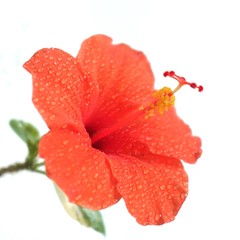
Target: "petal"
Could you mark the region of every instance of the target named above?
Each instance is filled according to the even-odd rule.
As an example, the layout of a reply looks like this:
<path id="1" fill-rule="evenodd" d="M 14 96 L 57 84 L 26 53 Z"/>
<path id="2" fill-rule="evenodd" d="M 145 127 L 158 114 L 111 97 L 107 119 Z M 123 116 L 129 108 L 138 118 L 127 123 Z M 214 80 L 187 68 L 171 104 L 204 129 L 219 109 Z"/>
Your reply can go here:
<path id="1" fill-rule="evenodd" d="M 86 107 L 90 101 L 88 97 L 88 80 L 82 73 L 76 60 L 70 55 L 62 50 L 52 48 L 50 49 L 42 49 L 35 53 L 31 59 L 24 64 L 24 68 L 32 74 L 33 82 L 33 101 L 36 107 L 46 122 L 49 128 L 61 126 L 66 124 L 73 125 L 76 129 L 82 120 L 82 115 L 86 109 Z"/>
<path id="2" fill-rule="evenodd" d="M 112 39 L 103 35 L 96 35 L 89 38 L 83 42 L 77 58 L 84 73 L 99 85 L 99 93 L 96 107 L 91 119 L 90 117 L 87 123 L 88 128 L 95 132 L 101 129 L 111 126 L 117 119 L 122 117 L 130 111 L 137 108 L 151 96 L 153 89 L 154 81 L 154 77 L 148 61 L 142 52 L 137 51 L 124 44 L 112 45 Z"/>
<path id="3" fill-rule="evenodd" d="M 96 210 L 105 208 L 116 203 L 120 199 L 120 195 L 116 189 L 115 180 L 113 177 L 104 153 L 91 147 L 89 139 L 86 132 L 76 133 L 63 130 L 52 130 L 42 138 L 39 148 L 40 156 L 44 158 L 48 177 L 52 179 L 66 194 L 71 202 L 75 203 L 84 207 Z"/>
<path id="4" fill-rule="evenodd" d="M 161 157 L 161 156 L 150 154 L 143 159 L 138 159 L 134 157 L 125 155 L 112 157 L 109 161 L 112 168 L 113 174 L 118 181 L 117 188 L 123 198 L 130 213 L 136 218 L 137 222 L 143 225 L 159 225 L 173 220 L 178 212 L 187 195 L 188 189 L 188 178 L 180 161 L 174 158 Z"/>
<path id="5" fill-rule="evenodd" d="M 141 151 L 136 151 L 142 144 L 142 148 L 149 149 L 152 153 L 165 156 L 181 159 L 189 163 L 195 163 L 198 158 L 200 157 L 202 152 L 201 147 L 201 142 L 200 138 L 193 136 L 190 127 L 183 122 L 176 114 L 175 108 L 171 108 L 162 115 L 158 114 L 147 119 L 142 118 L 123 130 L 117 131 L 111 135 L 99 141 L 98 145 L 100 149 L 107 153 L 123 153 L 137 156 Z"/>

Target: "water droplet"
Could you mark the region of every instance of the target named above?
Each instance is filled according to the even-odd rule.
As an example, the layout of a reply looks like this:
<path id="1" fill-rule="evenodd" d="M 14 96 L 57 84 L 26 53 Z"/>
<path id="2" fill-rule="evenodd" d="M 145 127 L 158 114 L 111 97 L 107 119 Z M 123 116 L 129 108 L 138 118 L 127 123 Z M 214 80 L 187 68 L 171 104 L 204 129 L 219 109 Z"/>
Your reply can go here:
<path id="1" fill-rule="evenodd" d="M 77 201 L 81 199 L 82 197 L 82 195 L 79 195 L 75 197 L 76 202 Z"/>
<path id="2" fill-rule="evenodd" d="M 38 98 L 34 98 L 33 100 L 35 103 L 39 101 L 39 99 Z"/>
<path id="3" fill-rule="evenodd" d="M 149 170 L 148 169 L 144 169 L 143 171 L 143 175 L 144 173 L 145 175 L 149 173 Z"/>
<path id="4" fill-rule="evenodd" d="M 162 190 L 163 190 L 167 187 L 165 185 L 161 185 L 160 188 Z"/>
<path id="5" fill-rule="evenodd" d="M 71 175 L 71 172 L 65 172 L 65 176 L 67 177 Z"/>
<path id="6" fill-rule="evenodd" d="M 164 172 L 167 173 L 169 173 L 169 169 L 167 168 L 165 168 Z"/>
<path id="7" fill-rule="evenodd" d="M 49 119 L 52 120 L 55 118 L 55 115 L 50 115 Z"/>
<path id="8" fill-rule="evenodd" d="M 144 202 L 142 205 L 142 208 L 145 208 L 146 206 L 146 204 Z"/>
<path id="9" fill-rule="evenodd" d="M 85 171 L 86 169 L 86 167 L 84 165 L 81 169 L 81 171 Z"/>
<path id="10" fill-rule="evenodd" d="M 154 218 L 156 222 L 157 220 L 157 223 L 160 219 L 161 218 L 161 214 L 156 214 Z"/>
<path id="11" fill-rule="evenodd" d="M 141 163 L 137 163 L 137 167 L 140 168 L 142 168 L 142 164 Z"/>
<path id="12" fill-rule="evenodd" d="M 183 185 L 186 187 L 188 187 L 188 182 L 184 182 Z"/>
<path id="13" fill-rule="evenodd" d="M 169 194 L 168 198 L 169 200 L 173 198 L 173 194 Z"/>
<path id="14" fill-rule="evenodd" d="M 176 171 L 175 174 L 177 176 L 181 175 L 180 174 L 180 171 Z"/>
<path id="15" fill-rule="evenodd" d="M 64 145 L 68 144 L 69 141 L 68 140 L 64 140 L 63 143 Z"/>
<path id="16" fill-rule="evenodd" d="M 181 199 L 185 199 L 187 196 L 187 194 L 185 193 L 183 193 L 180 195 Z"/>
<path id="17" fill-rule="evenodd" d="M 147 221 L 142 224 L 145 225 L 145 226 L 149 224 L 149 222 Z"/>
<path id="18" fill-rule="evenodd" d="M 98 178 L 99 174 L 97 172 L 94 176 L 94 178 Z"/>

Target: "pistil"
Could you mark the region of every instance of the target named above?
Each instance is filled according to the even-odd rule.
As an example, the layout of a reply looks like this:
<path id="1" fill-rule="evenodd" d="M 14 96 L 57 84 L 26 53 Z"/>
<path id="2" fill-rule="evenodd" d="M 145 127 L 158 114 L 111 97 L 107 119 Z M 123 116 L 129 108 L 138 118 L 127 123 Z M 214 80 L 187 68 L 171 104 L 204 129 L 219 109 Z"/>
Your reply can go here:
<path id="1" fill-rule="evenodd" d="M 188 85 L 193 88 L 196 89 L 197 87 L 199 92 L 203 91 L 203 86 L 197 86 L 197 84 L 193 82 L 192 83 L 185 81 L 187 80 L 183 77 L 179 77 L 181 76 L 176 75 L 174 71 L 167 71 L 163 73 L 164 77 L 167 77 L 168 76 L 178 81 L 179 83 L 179 85 L 173 90 L 171 94 L 173 94 L 177 92 L 183 85 Z"/>

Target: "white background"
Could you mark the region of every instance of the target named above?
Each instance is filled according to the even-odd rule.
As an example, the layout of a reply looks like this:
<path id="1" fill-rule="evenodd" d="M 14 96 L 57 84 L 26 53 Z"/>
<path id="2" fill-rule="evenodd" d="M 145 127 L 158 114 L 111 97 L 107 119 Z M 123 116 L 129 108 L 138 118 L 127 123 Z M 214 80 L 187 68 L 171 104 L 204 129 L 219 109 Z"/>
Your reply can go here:
<path id="1" fill-rule="evenodd" d="M 82 40 L 98 32 L 111 36 L 115 42 L 124 42 L 145 53 L 151 63 L 158 86 L 171 85 L 173 81 L 161 77 L 164 70 L 172 70 L 192 81 L 204 86 L 204 92 L 200 93 L 187 87 L 178 92 L 176 105 L 179 115 L 190 125 L 195 135 L 201 136 L 203 143 L 203 154 L 197 164 L 186 166 L 190 181 L 190 191 L 187 199 L 174 222 L 161 226 L 149 226 L 145 227 L 138 225 L 127 211 L 122 201 L 110 208 L 102 211 L 107 230 L 107 239 L 142 240 L 167 240 L 240 239 L 239 223 L 240 205 L 240 179 L 239 168 L 240 130 L 239 103 L 240 27 L 240 8 L 237 0 L 168 1 L 154 0 L 123 0 L 119 1 L 107 0 L 50 1 L 0 0 L 0 166 L 8 165 L 17 161 L 23 161 L 26 154 L 26 147 L 7 125 L 11 117 L 31 122 L 37 126 L 43 134 L 47 131 L 47 127 L 33 106 L 31 99 L 31 76 L 22 68 L 22 64 L 26 61 L 38 50 L 44 47 L 58 47 L 76 56 Z M 65 213 L 56 195 L 51 182 L 44 176 L 26 172 L 22 172 L 12 175 L 6 175 L 0 178 L 0 240 L 37 240 L 44 239 L 99 240 L 106 239 L 94 231 L 82 227 Z"/>

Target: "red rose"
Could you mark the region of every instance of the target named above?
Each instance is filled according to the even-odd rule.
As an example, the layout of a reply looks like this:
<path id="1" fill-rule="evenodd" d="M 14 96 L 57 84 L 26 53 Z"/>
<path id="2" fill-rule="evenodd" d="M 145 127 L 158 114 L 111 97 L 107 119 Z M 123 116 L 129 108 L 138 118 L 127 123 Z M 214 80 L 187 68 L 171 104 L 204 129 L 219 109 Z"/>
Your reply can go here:
<path id="1" fill-rule="evenodd" d="M 66 194 L 70 201 L 79 205 L 96 210 L 102 209 L 112 205 L 123 198 L 129 211 L 140 224 L 162 224 L 173 220 L 185 199 L 188 191 L 188 179 L 180 159 L 193 164 L 201 154 L 201 142 L 199 138 L 192 136 L 190 128 L 175 113 L 173 92 L 168 88 L 154 91 L 154 77 L 149 63 L 143 53 L 135 50 L 124 44 L 113 45 L 109 37 L 102 35 L 95 35 L 84 41 L 76 58 L 61 50 L 53 48 L 39 50 L 24 66 L 32 75 L 33 81 L 33 102 L 47 124 L 50 130 L 47 134 L 42 137 L 39 147 L 39 154 L 45 161 L 47 174 Z M 164 74 L 178 78 L 174 72 Z"/>

